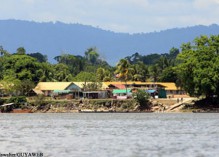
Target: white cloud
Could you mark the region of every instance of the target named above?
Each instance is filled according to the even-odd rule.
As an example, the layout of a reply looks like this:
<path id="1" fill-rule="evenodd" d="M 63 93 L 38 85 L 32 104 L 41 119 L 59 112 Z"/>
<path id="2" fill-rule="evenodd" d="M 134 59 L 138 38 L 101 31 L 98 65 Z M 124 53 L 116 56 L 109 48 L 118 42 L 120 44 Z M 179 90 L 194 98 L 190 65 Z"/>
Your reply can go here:
<path id="1" fill-rule="evenodd" d="M 215 4 L 217 8 L 219 4 L 219 0 L 195 0 L 194 2 L 194 6 L 199 9 L 210 9 L 210 8 L 215 6 Z"/>

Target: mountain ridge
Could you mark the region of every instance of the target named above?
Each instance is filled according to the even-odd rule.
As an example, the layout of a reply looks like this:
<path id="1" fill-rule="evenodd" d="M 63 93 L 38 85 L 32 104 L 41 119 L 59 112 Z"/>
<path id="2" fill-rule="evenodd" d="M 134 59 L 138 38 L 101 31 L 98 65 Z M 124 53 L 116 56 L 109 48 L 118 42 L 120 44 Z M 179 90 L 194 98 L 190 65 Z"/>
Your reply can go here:
<path id="1" fill-rule="evenodd" d="M 179 48 L 182 43 L 194 41 L 192 40 L 201 35 L 219 35 L 219 25 L 215 24 L 208 26 L 201 25 L 183 28 L 175 28 L 164 30 L 158 32 L 140 33 L 128 34 L 130 33 L 119 33 L 91 26 L 79 24 L 67 24 L 60 22 L 38 22 L 18 20 L 0 20 L 0 45 L 10 52 L 15 52 L 18 47 L 24 47 L 28 53 L 39 52 L 48 56 L 50 62 L 54 62 L 53 58 L 63 53 L 69 53 L 75 55 L 83 55 L 86 50 L 91 47 L 96 47 L 102 58 L 103 58 L 112 65 L 115 65 L 119 60 L 136 52 L 143 55 L 154 53 L 168 53 L 171 48 L 174 47 Z"/>

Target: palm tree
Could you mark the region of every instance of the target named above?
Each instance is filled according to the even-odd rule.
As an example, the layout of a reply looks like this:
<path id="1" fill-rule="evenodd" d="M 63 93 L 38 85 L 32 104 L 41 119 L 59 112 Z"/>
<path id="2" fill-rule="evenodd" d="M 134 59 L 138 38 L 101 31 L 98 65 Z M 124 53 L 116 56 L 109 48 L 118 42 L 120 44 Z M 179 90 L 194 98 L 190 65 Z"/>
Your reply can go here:
<path id="1" fill-rule="evenodd" d="M 107 82 L 112 80 L 112 76 L 110 71 L 107 69 L 101 68 L 101 67 L 97 69 L 96 72 L 96 76 L 98 81 L 102 81 Z"/>
<path id="2" fill-rule="evenodd" d="M 148 76 L 148 72 L 149 74 L 147 66 L 142 62 L 138 62 L 130 67 L 132 67 L 132 80 L 135 81 L 145 81 Z"/>
<path id="3" fill-rule="evenodd" d="M 158 81 L 159 73 L 160 75 L 159 69 L 157 64 L 156 64 L 152 66 L 151 65 L 150 70 L 151 76 L 153 80 L 153 82 L 157 82 Z"/>
<path id="4" fill-rule="evenodd" d="M 96 64 L 98 60 L 99 56 L 99 53 L 98 53 L 96 48 L 89 48 L 85 53 L 85 58 L 92 64 Z"/>
<path id="5" fill-rule="evenodd" d="M 118 64 L 117 64 L 115 73 L 120 80 L 125 81 L 126 91 L 126 96 L 127 94 L 127 82 L 129 78 L 130 75 L 129 74 L 130 70 L 131 72 L 130 66 L 130 62 L 129 64 L 128 60 L 124 59 L 121 59 Z"/>

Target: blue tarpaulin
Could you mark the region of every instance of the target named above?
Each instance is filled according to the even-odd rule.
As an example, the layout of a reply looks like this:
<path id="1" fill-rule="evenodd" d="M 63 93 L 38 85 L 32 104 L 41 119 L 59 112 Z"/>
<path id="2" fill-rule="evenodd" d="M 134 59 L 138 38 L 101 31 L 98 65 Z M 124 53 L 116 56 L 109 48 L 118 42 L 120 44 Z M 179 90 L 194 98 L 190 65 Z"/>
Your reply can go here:
<path id="1" fill-rule="evenodd" d="M 156 90 L 146 90 L 146 92 L 151 94 L 152 93 L 156 92 Z"/>

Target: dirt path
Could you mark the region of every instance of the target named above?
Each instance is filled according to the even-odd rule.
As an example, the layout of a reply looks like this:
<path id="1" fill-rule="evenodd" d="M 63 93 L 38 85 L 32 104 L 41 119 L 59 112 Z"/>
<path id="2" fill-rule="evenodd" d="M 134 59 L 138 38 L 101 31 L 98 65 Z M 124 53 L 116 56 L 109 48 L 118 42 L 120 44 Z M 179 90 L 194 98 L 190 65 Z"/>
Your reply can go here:
<path id="1" fill-rule="evenodd" d="M 164 110 L 164 112 L 176 112 L 180 111 L 180 110 L 185 103 L 191 103 L 192 101 L 198 99 L 196 98 L 184 98 L 183 101 L 178 100 L 181 101 L 169 107 L 168 109 Z"/>

